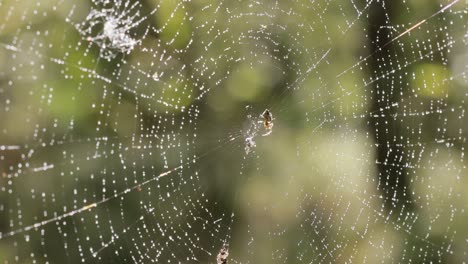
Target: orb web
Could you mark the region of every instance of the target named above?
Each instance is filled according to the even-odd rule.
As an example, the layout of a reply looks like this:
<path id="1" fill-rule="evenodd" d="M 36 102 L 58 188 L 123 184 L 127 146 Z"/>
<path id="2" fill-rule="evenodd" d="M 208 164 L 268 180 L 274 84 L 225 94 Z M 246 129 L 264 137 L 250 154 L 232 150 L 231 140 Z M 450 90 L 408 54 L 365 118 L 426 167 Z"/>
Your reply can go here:
<path id="1" fill-rule="evenodd" d="M 465 147 L 466 143 L 467 35 L 467 13 L 464 1 L 299 1 L 155 1 L 94 0 L 90 1 L 9 1 L 0 3 L 0 195 L 0 259 L 5 262 L 38 263 L 122 262 L 145 263 L 233 263 L 426 262 L 444 263 L 467 261 L 468 227 L 464 221 L 467 197 Z M 261 118 L 267 108 L 274 116 L 274 130 Z"/>

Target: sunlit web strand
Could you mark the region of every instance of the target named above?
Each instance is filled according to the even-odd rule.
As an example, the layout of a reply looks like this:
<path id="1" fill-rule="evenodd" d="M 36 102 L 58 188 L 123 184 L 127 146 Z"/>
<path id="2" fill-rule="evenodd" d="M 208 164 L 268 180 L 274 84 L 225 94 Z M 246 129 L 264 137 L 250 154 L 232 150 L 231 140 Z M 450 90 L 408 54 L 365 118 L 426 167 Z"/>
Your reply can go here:
<path id="1" fill-rule="evenodd" d="M 281 105 L 286 99 L 286 98 L 292 94 L 290 90 L 295 90 L 294 87 L 297 84 L 301 84 L 309 75 L 312 71 L 318 68 L 325 59 L 326 59 L 330 52 L 332 48 L 328 48 L 322 55 L 319 59 L 306 70 L 303 74 L 299 76 L 290 84 L 286 87 L 282 93 L 278 95 L 278 97 L 282 97 L 286 92 L 289 92 L 288 96 L 283 97 L 280 102 L 271 106 L 268 107 L 272 109 L 276 109 L 276 105 Z"/>
<path id="2" fill-rule="evenodd" d="M 111 200 L 119 197 L 136 190 L 147 184 L 159 179 L 172 173 L 183 168 L 185 166 L 180 164 L 180 166 L 162 173 L 153 178 L 145 181 L 140 184 L 130 187 L 121 192 L 115 194 L 109 197 L 93 203 L 87 205 L 80 208 L 50 219 L 39 222 L 35 224 L 24 227 L 19 229 L 4 233 L 0 233 L 0 239 L 12 236 L 20 233 L 32 230 L 53 222 L 59 221 L 63 219 L 88 210 L 96 207 L 99 205 Z"/>
<path id="3" fill-rule="evenodd" d="M 433 54 L 437 51 L 430 50 L 425 54 L 418 58 L 404 64 L 396 69 L 391 70 L 373 79 L 362 86 L 354 88 L 346 93 L 328 101 L 321 104 L 320 106 L 316 107 L 308 112 L 311 113 L 318 111 L 334 103 L 339 101 L 348 96 L 366 87 L 375 82 L 391 75 L 408 67 L 416 62 L 420 61 L 424 58 Z M 378 109 L 371 112 L 366 113 L 365 116 L 371 116 L 384 111 L 388 110 L 393 107 L 397 107 L 404 101 L 404 97 L 400 102 L 396 102 L 384 108 Z M 438 50 L 448 47 L 450 47 L 458 41 L 463 39 L 463 37 L 448 42 L 444 45 L 440 46 Z M 463 72 L 456 74 L 442 80 L 444 82 L 452 81 L 458 76 L 463 76 L 467 72 Z M 331 120 L 323 120 L 327 123 L 335 122 L 335 118 Z M 277 104 L 272 104 L 271 109 L 278 107 Z M 278 111 L 282 113 L 283 109 L 276 109 Z M 318 66 L 319 62 L 313 65 Z M 331 50 L 328 50 L 325 56 Z M 282 94 L 288 91 L 284 90 Z M 310 69 L 314 68 L 312 66 Z M 323 56 L 321 60 L 323 60 Z"/>
<path id="4" fill-rule="evenodd" d="M 61 59 L 51 57 L 41 54 L 34 54 L 39 58 L 46 58 L 50 61 L 58 65 L 66 65 L 70 67 L 74 68 L 90 75 L 90 77 L 94 77 L 95 79 L 100 80 L 106 83 L 116 85 L 124 91 L 128 92 L 132 94 L 137 98 L 148 99 L 152 99 L 156 103 L 160 104 L 166 107 L 170 107 L 174 109 L 179 109 L 178 107 L 168 102 L 158 99 L 151 95 L 144 94 L 132 89 L 128 86 L 118 82 L 115 80 L 101 75 L 96 72 L 96 70 L 91 69 L 75 64 L 66 61 Z M 23 50 L 8 44 L 0 43 L 1 46 L 8 50 L 19 52 L 23 52 Z"/>
<path id="5" fill-rule="evenodd" d="M 203 154 L 174 168 L 164 172 L 139 184 L 129 187 L 124 190 L 109 197 L 93 203 L 91 203 L 80 208 L 50 219 L 44 220 L 28 226 L 4 233 L 0 233 L 0 240 L 4 238 L 9 237 L 38 228 L 43 226 L 72 216 L 80 213 L 94 208 L 101 204 L 105 203 L 109 201 L 134 191 L 138 191 L 142 187 L 150 183 L 160 179 L 171 174 L 176 171 L 183 169 L 187 165 L 191 163 L 195 163 L 199 160 L 218 150 L 231 142 L 241 136 L 238 136 L 230 139 L 206 152 Z"/>
<path id="6" fill-rule="evenodd" d="M 355 88 L 347 93 L 329 101 L 324 103 L 320 106 L 312 110 L 311 112 L 317 111 L 323 108 L 340 100 L 346 96 L 350 95 L 359 90 L 379 80 L 407 67 L 422 59 L 423 58 L 433 54 L 436 51 L 431 50 L 421 57 L 410 62 L 406 62 L 403 66 L 399 67 L 381 75 L 362 86 Z M 429 17 L 419 22 L 379 48 L 377 51 L 369 55 L 351 67 L 347 69 L 341 73 L 337 75 L 337 79 L 338 78 L 346 73 L 350 70 L 369 58 L 375 55 L 379 51 L 393 42 L 397 40 L 423 24 L 427 21 L 441 13 L 455 4 L 460 0 L 455 0 L 455 1 L 447 5 L 443 8 Z M 445 44 L 440 46 L 438 50 L 448 47 L 452 46 L 457 41 L 465 38 L 461 37 L 459 39 L 450 41 Z M 319 61 L 308 69 L 306 73 L 308 73 L 317 67 L 320 62 L 324 59 L 331 49 L 329 49 Z M 298 82 L 301 75 L 289 87 Z M 308 76 L 305 76 L 301 79 L 303 80 Z M 397 103 L 393 105 L 393 106 L 397 106 L 399 104 Z M 274 109 L 274 105 L 270 108 Z M 283 94 L 287 91 L 283 91 L 282 95 Z M 376 111 L 383 110 L 381 109 Z M 460 73 L 460 75 L 464 73 Z"/>
<path id="7" fill-rule="evenodd" d="M 370 210 L 374 212 L 374 216 L 380 217 L 385 223 L 392 223 L 389 225 L 397 231 L 403 230 L 407 235 L 416 239 L 432 247 L 443 251 L 447 251 L 448 252 L 446 248 L 445 249 L 443 245 L 438 245 L 432 242 L 431 241 L 411 232 L 411 227 L 409 226 L 401 225 L 392 221 L 390 216 L 396 211 L 391 211 L 387 214 L 386 215 L 372 207 L 369 203 L 366 203 L 366 201 L 362 199 L 358 196 L 354 196 L 358 201 L 359 202 Z M 418 215 L 414 214 L 414 219 L 410 219 L 413 221 L 413 225 L 418 219 Z M 410 213 L 406 213 L 407 216 L 410 216 Z M 401 213 L 399 213 L 400 218 L 401 217 Z"/>
<path id="8" fill-rule="evenodd" d="M 157 210 L 153 207 L 148 209 L 135 221 L 129 225 L 125 227 L 122 231 L 117 234 L 113 234 L 110 239 L 106 242 L 97 250 L 91 252 L 93 258 L 96 258 L 104 250 L 110 246 L 116 243 L 121 237 L 132 229 L 137 225 L 144 220 L 144 218 L 153 213 Z M 211 226 L 211 225 L 216 226 L 217 223 L 223 220 L 227 216 L 223 214 L 221 218 L 211 221 L 206 220 L 199 217 L 193 217 L 198 220 L 202 221 L 204 225 Z M 189 243 L 190 243 L 197 248 L 206 253 L 210 256 L 213 256 L 212 252 L 209 251 L 201 247 L 197 246 L 191 238 L 187 237 Z M 211 234 L 214 236 L 221 242 L 226 242 L 229 236 L 228 233 L 224 239 L 215 234 Z M 231 225 L 234 218 L 234 213 L 231 213 Z M 215 227 L 215 229 L 219 234 L 219 230 Z M 211 217 L 213 215 L 209 214 Z M 230 227 L 227 228 L 230 229 Z"/>
<path id="9" fill-rule="evenodd" d="M 421 60 L 425 57 L 426 57 L 434 53 L 436 51 L 431 50 L 422 56 L 410 62 L 404 63 L 406 64 L 402 66 L 397 69 L 394 69 L 387 72 L 379 76 L 362 86 L 354 88 L 348 92 L 335 98 L 330 100 L 330 101 L 324 103 L 318 107 L 314 108 L 308 112 L 315 112 L 322 109 L 327 106 L 336 102 L 344 98 L 345 97 L 350 95 L 357 91 L 362 89 L 377 81 L 382 79 L 383 78 L 390 76 L 396 72 L 404 69 L 412 64 Z M 447 42 L 445 45 L 441 46 L 441 49 L 446 47 L 450 47 L 452 45 L 457 42 L 454 39 L 453 41 Z M 392 106 L 398 106 L 399 103 L 393 103 Z M 380 111 L 381 109 L 377 110 L 375 111 Z M 461 39 L 463 38 L 458 38 Z"/>
<path id="10" fill-rule="evenodd" d="M 448 4 L 441 9 L 430 16 L 420 21 L 403 32 L 391 40 L 381 46 L 380 46 L 372 53 L 360 60 L 352 66 L 342 72 L 335 77 L 339 77 L 345 74 L 350 70 L 361 64 L 363 62 L 374 55 L 381 50 L 395 41 L 399 39 L 413 30 L 417 28 L 428 21 L 429 20 L 438 15 L 442 13 L 446 10 L 451 7 L 455 4 L 461 0 L 454 0 L 454 1 Z M 384 3 L 386 2 L 381 2 Z"/>

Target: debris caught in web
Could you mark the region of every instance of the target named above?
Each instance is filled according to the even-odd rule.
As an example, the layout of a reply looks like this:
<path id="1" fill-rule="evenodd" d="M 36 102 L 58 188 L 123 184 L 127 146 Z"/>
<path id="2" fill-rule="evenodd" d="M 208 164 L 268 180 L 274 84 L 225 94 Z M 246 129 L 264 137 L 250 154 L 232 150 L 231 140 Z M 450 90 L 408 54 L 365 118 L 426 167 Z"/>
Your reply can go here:
<path id="1" fill-rule="evenodd" d="M 217 256 L 217 264 L 226 264 L 228 263 L 227 260 L 229 254 L 228 249 L 224 244 L 223 246 L 219 252 Z"/>
<path id="2" fill-rule="evenodd" d="M 247 137 L 245 140 L 245 150 L 246 154 L 248 154 L 254 150 L 252 149 L 256 147 L 256 144 L 254 140 L 253 141 L 253 137 Z"/>
<path id="3" fill-rule="evenodd" d="M 100 49 L 100 57 L 109 60 L 113 59 L 120 53 L 129 54 L 140 41 L 130 36 L 130 31 L 138 25 L 141 18 L 139 9 L 142 5 L 137 2 L 131 5 L 124 4 L 120 1 L 111 4 L 109 1 L 101 0 L 93 1 L 94 5 L 84 21 L 76 26 L 77 30 L 83 35 L 85 39 L 97 45 Z"/>

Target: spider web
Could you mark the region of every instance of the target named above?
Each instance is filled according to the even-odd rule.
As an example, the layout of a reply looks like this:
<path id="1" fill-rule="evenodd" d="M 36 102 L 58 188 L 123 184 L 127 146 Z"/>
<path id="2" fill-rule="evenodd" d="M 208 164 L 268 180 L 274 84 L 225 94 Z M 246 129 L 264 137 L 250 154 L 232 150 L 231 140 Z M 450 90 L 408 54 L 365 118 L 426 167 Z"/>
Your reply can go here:
<path id="1" fill-rule="evenodd" d="M 223 263 L 220 256 L 227 256 L 227 263 L 434 262 L 443 263 L 468 261 L 468 232 L 465 211 L 468 205 L 465 151 L 468 127 L 465 114 L 467 91 L 467 13 L 465 0 L 441 1 L 250 1 L 95 0 L 89 1 L 1 1 L 0 6 L 0 233 L 0 259 L 6 262 L 32 263 L 133 262 Z M 261 116 L 267 108 L 273 114 L 271 125 Z"/>

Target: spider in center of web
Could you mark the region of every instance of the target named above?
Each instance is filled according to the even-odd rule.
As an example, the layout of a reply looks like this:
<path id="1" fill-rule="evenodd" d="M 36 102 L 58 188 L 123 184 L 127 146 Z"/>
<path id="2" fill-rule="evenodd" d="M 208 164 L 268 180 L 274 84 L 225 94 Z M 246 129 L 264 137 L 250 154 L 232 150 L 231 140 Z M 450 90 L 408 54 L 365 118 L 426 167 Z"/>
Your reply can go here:
<path id="1" fill-rule="evenodd" d="M 247 132 L 248 137 L 245 138 L 245 150 L 246 154 L 248 154 L 253 151 L 253 150 L 256 146 L 254 139 L 257 135 L 259 129 L 256 122 L 254 121 L 253 120 L 251 126 Z M 271 134 L 272 133 L 273 121 L 274 119 L 272 114 L 270 110 L 266 109 L 267 110 L 264 110 L 260 116 L 261 120 L 258 121 L 258 123 L 263 124 L 263 129 L 265 132 L 261 135 L 263 136 L 267 136 Z M 249 119 L 251 118 L 250 114 L 249 116 L 248 115 Z"/>
<path id="2" fill-rule="evenodd" d="M 262 136 L 267 136 L 271 134 L 272 133 L 273 123 L 274 118 L 273 117 L 272 112 L 267 109 L 259 116 L 264 120 L 259 121 L 259 123 L 263 123 L 264 127 L 266 131 Z"/>

